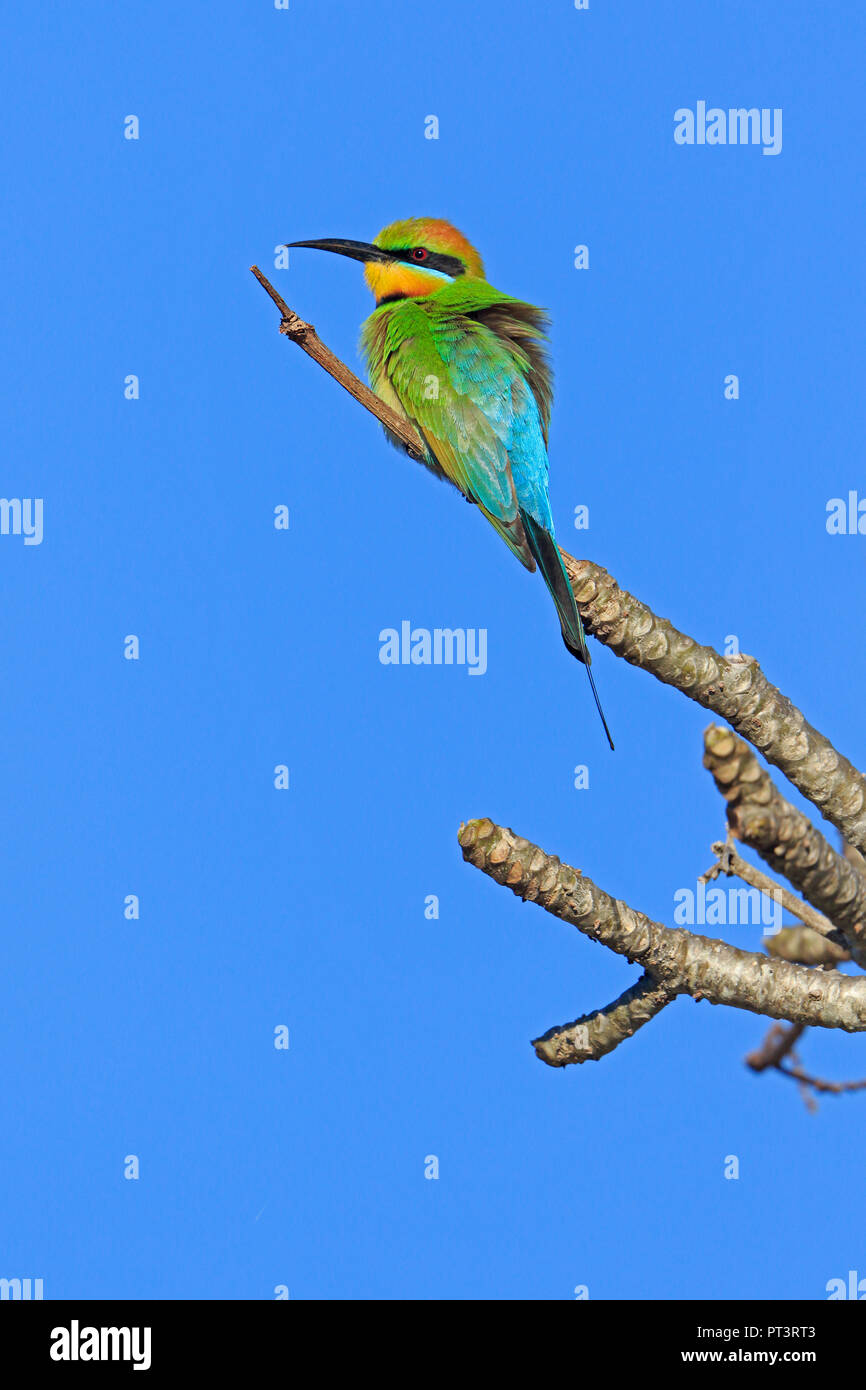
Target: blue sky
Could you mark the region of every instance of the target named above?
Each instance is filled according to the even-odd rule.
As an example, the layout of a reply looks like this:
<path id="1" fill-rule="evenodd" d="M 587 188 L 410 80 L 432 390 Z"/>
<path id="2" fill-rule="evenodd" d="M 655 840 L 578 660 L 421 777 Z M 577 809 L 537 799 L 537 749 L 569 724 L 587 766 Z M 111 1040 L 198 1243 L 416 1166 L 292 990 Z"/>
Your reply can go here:
<path id="1" fill-rule="evenodd" d="M 767 1021 L 682 999 L 603 1063 L 556 1072 L 536 1061 L 529 1039 L 618 995 L 640 972 L 464 865 L 455 839 L 460 820 L 487 814 L 542 844 L 636 907 L 671 923 L 676 890 L 695 884 L 723 827 L 722 804 L 701 764 L 705 712 L 597 646 L 594 670 L 618 749 L 611 755 L 540 579 L 527 576 L 475 510 L 385 443 L 375 422 L 277 331 L 277 314 L 247 270 L 254 261 L 350 364 L 370 301 L 357 264 L 305 251 L 273 270 L 278 242 L 333 235 L 367 240 L 395 217 L 446 216 L 481 248 L 492 283 L 551 310 L 557 390 L 551 435 L 551 494 L 559 538 L 696 637 L 721 647 L 730 633 L 854 763 L 865 763 L 860 624 L 866 538 L 826 534 L 826 501 L 866 487 L 863 469 L 862 6 L 777 0 L 605 5 L 439 2 L 422 23 L 398 0 L 176 5 L 19 7 L 4 41 L 4 409 L 2 497 L 44 499 L 43 543 L 3 535 L 2 1057 L 0 1276 L 44 1278 L 46 1296 L 269 1299 L 284 1284 L 293 1298 L 571 1298 L 580 1284 L 595 1298 L 822 1298 L 828 1279 L 866 1268 L 863 1222 L 849 1207 L 862 1171 L 863 1099 L 828 1099 L 810 1116 L 790 1083 L 743 1069 Z M 783 109 L 783 150 L 676 145 L 673 112 L 698 103 Z M 488 668 L 382 666 L 378 633 L 401 624 L 487 629 Z M 866 1074 L 864 1039 L 811 1033 L 803 1052 L 810 1068 L 839 1078 Z M 758 948 L 758 929 L 733 926 L 728 939 Z M 574 532 L 575 506 L 589 506 L 590 530 Z M 125 895 L 139 895 L 140 920 L 124 919 Z M 590 247 L 590 269 L 573 268 L 575 245 Z M 123 659 L 127 634 L 139 636 L 140 660 Z M 273 788 L 275 765 L 291 769 L 288 791 Z M 589 767 L 590 789 L 573 788 L 575 765 Z M 291 509 L 288 532 L 272 526 L 278 505 Z M 140 139 L 123 139 L 128 114 L 140 118 Z M 140 399 L 123 398 L 127 375 L 139 376 Z"/>

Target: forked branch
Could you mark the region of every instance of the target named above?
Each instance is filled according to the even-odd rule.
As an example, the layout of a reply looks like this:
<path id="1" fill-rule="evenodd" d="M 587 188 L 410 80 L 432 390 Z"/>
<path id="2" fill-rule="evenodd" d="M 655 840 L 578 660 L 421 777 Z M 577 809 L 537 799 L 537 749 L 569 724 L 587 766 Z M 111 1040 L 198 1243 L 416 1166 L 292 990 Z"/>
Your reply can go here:
<path id="1" fill-rule="evenodd" d="M 535 902 L 590 937 L 638 964 L 673 994 L 688 994 L 696 1000 L 731 1006 L 791 1022 L 855 1032 L 866 1031 L 866 977 L 848 977 L 836 971 L 818 971 L 753 953 L 680 929 L 668 928 L 612 898 L 583 874 L 487 818 L 462 824 L 458 837 L 465 859 L 523 899 Z"/>

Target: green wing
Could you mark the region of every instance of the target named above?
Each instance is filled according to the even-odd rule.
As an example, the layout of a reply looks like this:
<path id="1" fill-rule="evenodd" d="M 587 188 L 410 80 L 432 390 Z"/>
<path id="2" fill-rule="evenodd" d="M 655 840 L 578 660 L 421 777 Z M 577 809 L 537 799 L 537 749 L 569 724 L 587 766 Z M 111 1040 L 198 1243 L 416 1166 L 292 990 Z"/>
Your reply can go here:
<path id="1" fill-rule="evenodd" d="M 515 303 L 485 283 L 477 281 L 444 290 L 425 299 L 411 299 L 379 308 L 366 323 L 362 340 L 374 389 L 386 400 L 396 401 L 426 441 L 433 469 L 450 480 L 466 497 L 478 504 L 503 540 L 529 570 L 536 565 L 522 524 L 509 454 L 517 406 L 525 405 L 529 390 L 534 392 L 545 433 L 549 407 L 549 374 L 542 384 L 533 359 L 520 342 L 521 331 L 541 340 L 541 330 L 514 312 Z M 516 308 L 540 312 L 517 303 Z"/>

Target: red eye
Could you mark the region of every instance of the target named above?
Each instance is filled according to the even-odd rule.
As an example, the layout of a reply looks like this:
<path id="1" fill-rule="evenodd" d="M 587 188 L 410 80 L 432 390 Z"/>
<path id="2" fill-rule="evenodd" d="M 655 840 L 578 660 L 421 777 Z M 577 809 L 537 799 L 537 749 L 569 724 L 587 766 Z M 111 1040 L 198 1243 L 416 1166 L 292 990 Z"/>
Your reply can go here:
<path id="1" fill-rule="evenodd" d="M 429 253 L 427 249 L 422 247 L 414 248 L 411 255 L 416 262 L 422 262 L 427 260 Z"/>

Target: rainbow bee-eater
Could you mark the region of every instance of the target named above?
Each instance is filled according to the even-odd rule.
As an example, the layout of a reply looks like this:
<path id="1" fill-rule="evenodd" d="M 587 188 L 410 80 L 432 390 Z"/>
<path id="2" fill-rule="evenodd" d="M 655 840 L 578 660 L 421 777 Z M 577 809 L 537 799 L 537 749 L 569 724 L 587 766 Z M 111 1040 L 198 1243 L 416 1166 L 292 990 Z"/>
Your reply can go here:
<path id="1" fill-rule="evenodd" d="M 425 464 L 439 477 L 446 479 L 480 510 L 524 566 L 532 572 L 538 566 L 556 606 L 566 646 L 585 666 L 610 747 L 614 746 L 595 690 L 582 623 L 554 534 L 548 487 L 548 432 L 552 395 L 552 375 L 546 352 L 548 317 L 543 310 L 501 292 L 487 282 L 481 255 L 457 229 L 442 219 L 414 218 L 390 224 L 371 243 L 335 238 L 289 243 L 337 253 L 363 263 L 366 280 L 377 306 L 363 326 L 361 340 L 373 392 L 414 426 L 426 448 Z"/>

